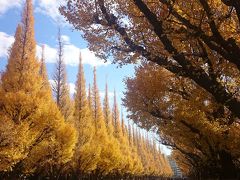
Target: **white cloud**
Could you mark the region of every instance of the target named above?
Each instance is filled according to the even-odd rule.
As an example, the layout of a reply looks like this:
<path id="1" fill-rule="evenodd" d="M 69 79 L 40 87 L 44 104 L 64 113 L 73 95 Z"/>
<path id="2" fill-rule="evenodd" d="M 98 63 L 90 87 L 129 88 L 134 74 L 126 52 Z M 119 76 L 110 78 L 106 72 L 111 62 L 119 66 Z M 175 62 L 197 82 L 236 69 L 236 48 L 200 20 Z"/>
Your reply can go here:
<path id="1" fill-rule="evenodd" d="M 71 97 L 73 96 L 76 91 L 75 88 L 75 84 L 73 83 L 68 83 L 69 89 L 69 90 Z M 51 86 L 51 87 L 55 86 L 55 83 L 53 79 L 50 79 L 49 82 Z"/>
<path id="2" fill-rule="evenodd" d="M 50 17 L 55 21 L 58 23 L 62 24 L 66 22 L 65 21 L 63 17 L 64 16 L 61 16 L 59 11 L 58 8 L 65 3 L 64 2 L 63 0 L 39 0 L 37 1 L 38 3 L 37 2 L 36 12 L 37 12 L 41 13 Z"/>
<path id="3" fill-rule="evenodd" d="M 79 54 L 81 50 L 81 52 L 83 60 L 83 64 L 87 64 L 93 66 L 98 66 L 107 65 L 110 63 L 104 63 L 104 61 L 96 57 L 93 52 L 92 52 L 88 49 L 87 48 L 81 49 L 72 44 L 71 45 L 70 38 L 64 34 L 63 39 L 67 42 L 64 47 L 64 59 L 66 64 L 69 65 L 74 66 L 78 66 L 79 62 Z M 8 54 L 8 50 L 11 46 L 11 45 L 14 41 L 14 37 L 5 33 L 6 32 L 0 32 L 0 57 L 2 57 L 6 58 Z M 55 63 L 57 58 L 57 49 L 45 44 L 45 54 L 46 62 L 49 63 Z M 37 57 L 41 58 L 41 48 L 38 44 L 37 47 Z"/>
<path id="4" fill-rule="evenodd" d="M 69 36 L 63 35 L 61 37 L 64 43 L 65 44 L 69 44 L 70 43 L 70 39 Z"/>
<path id="5" fill-rule="evenodd" d="M 65 45 L 64 51 L 64 55 L 65 63 L 69 65 L 76 66 L 78 65 L 79 61 L 79 56 L 80 50 L 82 56 L 83 64 L 87 64 L 93 66 L 98 66 L 107 65 L 110 63 L 104 63 L 104 61 L 96 57 L 93 52 L 92 52 L 87 48 L 83 49 L 79 49 L 79 48 L 72 44 L 67 44 L 69 45 Z"/>
<path id="6" fill-rule="evenodd" d="M 53 48 L 46 44 L 44 44 L 45 48 L 44 46 L 45 50 L 45 54 L 46 62 L 49 63 L 54 63 L 56 62 L 57 54 L 57 50 L 54 48 Z M 41 58 L 42 53 L 42 49 L 38 44 L 37 47 L 37 57 L 40 58 Z"/>
<path id="7" fill-rule="evenodd" d="M 93 66 L 98 66 L 107 65 L 110 63 L 104 63 L 104 61 L 96 57 L 93 52 L 86 48 L 85 49 L 81 49 L 72 44 L 68 44 L 64 46 L 64 60 L 67 65 L 74 66 L 78 66 L 79 62 L 79 55 L 81 51 L 83 62 L 83 64 L 87 64 Z M 46 62 L 49 63 L 55 63 L 57 58 L 57 49 L 49 46 L 45 44 L 45 52 Z M 39 45 L 37 48 L 37 56 L 40 57 L 41 57 L 41 48 Z"/>
<path id="8" fill-rule="evenodd" d="M 63 16 L 62 17 L 58 9 L 61 5 L 64 5 L 66 1 L 62 0 L 33 0 L 33 3 L 35 7 L 35 12 L 40 13 L 47 16 L 51 17 L 53 20 L 59 24 L 64 25 L 68 25 Z M 5 13 L 10 9 L 15 8 L 21 8 L 25 1 L 26 0 L 0 0 L 0 15 L 4 14 Z"/>
<path id="9" fill-rule="evenodd" d="M 73 94 L 74 96 L 75 91 L 76 93 L 75 84 L 73 83 L 69 83 L 69 88 L 71 97 Z"/>
<path id="10" fill-rule="evenodd" d="M 49 82 L 51 87 L 55 85 L 55 84 L 54 80 L 50 79 Z"/>
<path id="11" fill-rule="evenodd" d="M 107 65 L 110 63 L 104 63 L 104 61 L 96 57 L 93 52 L 92 52 L 87 48 L 81 49 L 76 46 L 72 44 L 71 44 L 69 36 L 63 35 L 62 37 L 65 43 L 64 48 L 64 60 L 67 65 L 76 66 L 78 66 L 79 62 L 79 55 L 81 51 L 82 56 L 83 64 L 87 64 L 93 66 L 98 66 Z M 45 45 L 46 62 L 49 63 L 55 63 L 57 58 L 57 49 L 49 46 L 47 45 Z M 41 57 L 41 49 L 39 46 L 37 49 L 37 56 L 40 57 Z"/>
<path id="12" fill-rule="evenodd" d="M 5 57 L 3 58 L 7 57 L 8 53 L 8 51 L 14 41 L 14 37 L 7 34 L 3 32 L 0 32 L 0 57 Z"/>
<path id="13" fill-rule="evenodd" d="M 22 2 L 22 0 L 0 0 L 0 15 L 4 14 L 6 12 L 10 9 L 16 7 L 20 7 Z"/>

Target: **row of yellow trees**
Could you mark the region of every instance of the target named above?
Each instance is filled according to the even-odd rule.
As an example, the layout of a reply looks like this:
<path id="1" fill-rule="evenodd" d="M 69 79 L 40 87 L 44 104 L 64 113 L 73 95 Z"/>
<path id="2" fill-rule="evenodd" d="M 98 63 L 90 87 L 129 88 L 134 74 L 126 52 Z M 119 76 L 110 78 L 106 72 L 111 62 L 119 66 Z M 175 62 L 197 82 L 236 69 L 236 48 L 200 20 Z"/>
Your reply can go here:
<path id="1" fill-rule="evenodd" d="M 161 176 L 166 177 L 171 176 L 172 172 L 166 157 L 161 152 L 157 147 L 156 143 L 141 135 L 141 133 L 130 126 L 126 126 L 122 117 L 121 121 L 115 95 L 113 108 L 111 113 L 108 97 L 108 89 L 106 84 L 106 92 L 102 109 L 96 78 L 96 69 L 94 69 L 94 83 L 87 96 L 86 92 L 85 81 L 81 55 L 76 85 L 76 90 L 73 103 L 69 95 L 69 90 L 66 84 L 66 75 L 63 57 L 61 37 L 59 32 L 59 46 L 58 59 L 54 83 L 52 88 L 49 83 L 45 65 L 44 52 L 40 63 L 36 57 L 36 44 L 34 36 L 34 22 L 32 0 L 26 0 L 21 23 L 18 25 L 15 36 L 15 41 L 10 50 L 7 67 L 5 71 L 1 74 L 0 91 L 0 174 L 3 178 L 10 177 L 14 179 L 20 178 L 26 176 L 45 176 L 57 178 L 61 176 L 66 178 L 76 176 L 76 177 L 91 176 L 97 177 L 104 176 Z M 56 100 L 52 99 L 52 89 Z"/>
<path id="2" fill-rule="evenodd" d="M 156 1 L 146 0 L 65 0 L 66 4 L 60 8 L 60 12 L 75 29 L 81 31 L 82 36 L 89 42 L 89 47 L 95 54 L 104 59 L 120 65 L 140 63 L 136 69 L 135 76 L 126 80 L 127 87 L 124 100 L 124 104 L 129 113 L 128 117 L 143 128 L 150 129 L 157 129 L 159 138 L 164 144 L 172 147 L 175 158 L 184 174 L 195 179 L 239 179 L 240 175 L 240 81 L 240 1 L 228 0 L 160 0 Z"/>

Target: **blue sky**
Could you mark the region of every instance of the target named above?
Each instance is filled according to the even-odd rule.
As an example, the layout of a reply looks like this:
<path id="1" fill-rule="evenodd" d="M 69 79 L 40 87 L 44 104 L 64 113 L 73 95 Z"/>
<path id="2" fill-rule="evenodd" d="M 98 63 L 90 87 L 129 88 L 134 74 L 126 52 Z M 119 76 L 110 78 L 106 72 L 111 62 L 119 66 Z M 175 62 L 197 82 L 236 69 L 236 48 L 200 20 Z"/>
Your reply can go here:
<path id="1" fill-rule="evenodd" d="M 62 0 L 33 0 L 34 4 L 35 30 L 35 36 L 37 43 L 37 56 L 40 57 L 41 51 L 40 45 L 45 45 L 45 54 L 49 80 L 51 80 L 55 68 L 57 40 L 58 27 L 60 26 L 65 45 L 64 51 L 65 55 L 64 59 L 67 66 L 68 83 L 69 83 L 71 93 L 74 94 L 74 86 L 78 69 L 79 52 L 81 51 L 84 65 L 86 84 L 92 84 L 93 76 L 93 67 L 97 66 L 97 77 L 98 85 L 101 97 L 103 98 L 105 89 L 106 77 L 108 82 L 109 90 L 110 102 L 112 105 L 113 99 L 113 92 L 115 88 L 116 90 L 119 107 L 120 109 L 122 95 L 125 89 L 124 78 L 133 76 L 134 72 L 134 65 L 126 65 L 121 68 L 117 68 L 117 65 L 112 65 L 110 62 L 106 63 L 95 57 L 93 53 L 88 50 L 87 46 L 87 42 L 82 39 L 80 32 L 73 29 L 70 24 L 66 23 L 63 17 L 59 14 L 58 9 Z M 7 61 L 8 50 L 14 40 L 14 34 L 17 25 L 21 19 L 21 16 L 24 0 L 0 0 L 0 71 L 4 71 Z M 164 151 L 168 154 L 170 152 L 163 147 Z M 124 116 L 126 116 L 125 108 L 123 107 Z"/>

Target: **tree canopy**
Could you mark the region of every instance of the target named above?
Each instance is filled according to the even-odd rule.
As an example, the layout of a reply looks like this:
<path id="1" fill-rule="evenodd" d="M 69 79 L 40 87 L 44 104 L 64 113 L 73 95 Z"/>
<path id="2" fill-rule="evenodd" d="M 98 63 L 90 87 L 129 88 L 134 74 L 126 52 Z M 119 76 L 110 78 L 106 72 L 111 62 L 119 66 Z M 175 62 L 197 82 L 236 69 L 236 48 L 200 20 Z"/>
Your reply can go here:
<path id="1" fill-rule="evenodd" d="M 97 80 L 96 67 L 93 73 L 94 80 L 87 97 L 84 70 L 82 60 L 81 51 L 79 58 L 79 66 L 76 84 L 75 94 L 71 97 L 69 92 L 66 69 L 63 58 L 64 50 L 64 44 L 60 31 L 58 35 L 58 51 L 56 63 L 56 68 L 53 87 L 51 88 L 48 78 L 47 69 L 45 63 L 46 58 L 43 45 L 40 60 L 36 56 L 36 41 L 34 35 L 34 21 L 32 0 L 26 0 L 21 21 L 16 28 L 15 40 L 9 52 L 8 62 L 5 71 L 1 74 L 0 85 L 0 179 L 95 179 L 110 178 L 117 179 L 148 176 L 167 177 L 172 176 L 172 171 L 169 167 L 169 163 L 167 159 L 153 142 L 151 138 L 143 137 L 141 133 L 130 132 L 133 126 L 126 128 L 125 121 L 120 121 L 120 117 L 116 99 L 114 105 L 114 120 L 111 111 L 112 107 L 109 103 L 108 92 L 107 87 L 103 109 L 98 89 Z M 153 162 L 153 158 L 165 160 Z M 140 147 L 144 147 L 144 154 L 142 151 Z"/>
<path id="2" fill-rule="evenodd" d="M 118 0 L 97 0 L 83 1 L 70 0 L 59 10 L 75 28 L 83 32 L 83 36 L 89 43 L 89 48 L 101 58 L 107 60 L 111 59 L 113 63 L 123 65 L 131 63 L 138 64 L 136 70 L 135 77 L 126 79 L 127 88 L 124 103 L 130 113 L 129 117 L 141 126 L 147 129 L 152 129 L 158 132 L 160 141 L 174 149 L 173 153 L 186 174 L 192 173 L 198 176 L 232 178 L 236 178 L 239 170 L 239 147 L 238 137 L 240 113 L 240 93 L 239 89 L 240 83 L 240 40 L 239 36 L 240 16 L 240 3 L 236 1 L 216 0 L 192 0 L 188 1 L 176 0 L 161 0 L 157 1 L 141 0 L 122 1 Z"/>
<path id="3" fill-rule="evenodd" d="M 104 59 L 113 56 L 113 62 L 122 64 L 131 63 L 135 63 L 144 59 L 155 63 L 175 74 L 189 78 L 214 97 L 216 101 L 229 109 L 233 115 L 239 118 L 240 114 L 238 109 L 240 102 L 238 97 L 239 93 L 228 84 L 225 79 L 230 79 L 235 82 L 239 82 L 239 67 L 239 18 L 238 11 L 239 7 L 238 3 L 232 3 L 222 0 L 213 1 L 207 0 L 190 1 L 186 2 L 181 0 L 177 1 L 166 0 L 154 1 L 143 0 L 123 1 L 116 0 L 78 1 L 67 1 L 67 5 L 60 8 L 61 12 L 66 18 L 75 28 L 84 32 L 84 37 L 89 43 L 89 47 L 99 56 Z"/>

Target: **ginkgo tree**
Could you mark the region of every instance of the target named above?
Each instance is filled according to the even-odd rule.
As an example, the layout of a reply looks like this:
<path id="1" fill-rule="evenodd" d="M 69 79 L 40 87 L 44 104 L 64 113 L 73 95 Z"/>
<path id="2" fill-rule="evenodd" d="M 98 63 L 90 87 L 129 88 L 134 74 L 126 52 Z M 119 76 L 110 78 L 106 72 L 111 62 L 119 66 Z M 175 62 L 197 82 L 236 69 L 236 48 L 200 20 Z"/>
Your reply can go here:
<path id="1" fill-rule="evenodd" d="M 58 44 L 58 49 L 56 67 L 55 72 L 53 76 L 53 81 L 52 88 L 53 94 L 55 98 L 57 104 L 61 112 L 64 116 L 67 121 L 70 120 L 71 120 L 73 112 L 72 102 L 70 98 L 70 93 L 69 86 L 67 81 L 67 77 L 66 66 L 64 59 L 64 42 L 62 37 L 60 28 L 59 27 L 57 40 Z"/>
<path id="2" fill-rule="evenodd" d="M 118 165 L 121 161 L 121 155 L 116 143 L 113 142 L 116 142 L 112 140 L 115 140 L 109 136 L 107 129 L 106 122 L 104 118 L 103 112 L 100 100 L 100 97 L 97 85 L 97 81 L 96 68 L 94 68 L 94 78 L 92 90 L 92 108 L 93 118 L 95 126 L 95 130 L 94 141 L 99 143 L 97 143 L 97 145 L 100 150 L 100 156 L 99 160 L 97 164 L 96 173 L 96 175 L 107 174 L 111 172 L 113 170 L 118 167 Z"/>
<path id="3" fill-rule="evenodd" d="M 150 64 L 144 64 L 136 68 L 136 77 L 127 79 L 127 91 L 124 100 L 124 104 L 128 107 L 129 113 L 129 117 L 142 127 L 149 129 L 153 129 L 158 132 L 161 142 L 166 145 L 172 147 L 179 160 L 179 164 L 183 164 L 185 166 L 184 170 L 198 176 L 207 177 L 223 177 L 227 178 L 236 176 L 239 166 L 236 162 L 239 157 L 239 143 L 237 140 L 239 135 L 238 131 L 239 127 L 237 123 L 228 124 L 232 117 L 226 109 L 224 109 L 208 94 L 190 81 L 176 76 L 163 69 L 159 69 L 156 65 Z M 185 167 L 187 163 L 188 168 Z"/>
<path id="4" fill-rule="evenodd" d="M 77 174 L 81 174 L 81 175 L 89 173 L 96 169 L 98 160 L 100 155 L 100 150 L 95 148 L 95 143 L 93 138 L 95 134 L 96 129 L 95 128 L 91 110 L 88 104 L 86 93 L 84 72 L 83 67 L 82 60 L 82 56 L 80 52 L 79 63 L 79 68 L 77 77 L 76 88 L 76 92 L 74 96 L 75 105 L 74 112 L 73 123 L 77 131 L 78 137 L 78 139 L 73 158 L 72 163 L 72 168 L 75 172 Z"/>
<path id="5" fill-rule="evenodd" d="M 116 139 L 117 139 L 121 146 L 120 147 L 121 152 L 123 160 L 122 158 L 122 162 L 121 167 L 120 169 L 124 172 L 122 173 L 130 172 L 133 167 L 133 163 L 131 159 L 131 154 L 130 147 L 127 143 L 128 139 L 126 135 L 125 137 L 123 130 L 124 132 L 123 126 L 124 128 L 124 124 L 121 125 L 120 118 L 120 116 L 117 102 L 116 91 L 114 91 L 114 98 L 112 114 L 112 121 L 114 125 L 114 132 L 113 134 Z"/>
<path id="6" fill-rule="evenodd" d="M 122 154 L 121 148 L 123 145 L 114 135 L 115 130 L 114 127 L 114 123 L 112 117 L 113 112 L 111 112 L 110 107 L 108 93 L 108 86 L 106 82 L 105 95 L 103 102 L 103 111 L 105 122 L 107 128 L 109 140 L 114 144 L 114 148 L 117 153 L 119 160 L 119 161 L 116 165 L 113 171 L 114 174 L 118 174 L 122 175 L 122 171 L 124 167 L 123 165 L 125 165 L 126 161 L 124 161 L 124 154 Z M 127 172 L 128 171 L 124 171 L 123 174 L 126 174 Z"/>
<path id="7" fill-rule="evenodd" d="M 218 103 L 222 104 L 231 111 L 233 115 L 239 118 L 240 114 L 239 110 L 240 102 L 236 95 L 235 90 L 219 81 L 222 76 L 228 76 L 233 79 L 235 74 L 239 75 L 239 50 L 240 50 L 238 29 L 239 25 L 239 18 L 238 14 L 239 4 L 222 0 L 211 1 L 203 0 L 178 1 L 164 0 L 157 1 L 141 0 L 124 1 L 116 0 L 100 0 L 82 1 L 70 0 L 66 5 L 61 7 L 60 11 L 75 28 L 84 32 L 84 37 L 89 43 L 89 47 L 100 57 L 104 59 L 113 59 L 113 62 L 122 64 L 135 63 L 141 60 L 146 60 L 155 63 L 173 73 L 190 79 L 213 96 Z M 228 68 L 222 68 L 223 65 Z M 231 72 L 227 71 L 231 68 Z"/>
<path id="8" fill-rule="evenodd" d="M 88 98 L 86 91 L 86 84 L 81 53 L 79 59 L 79 67 L 76 84 L 76 91 L 71 100 L 67 86 L 66 71 L 63 58 L 63 52 L 64 48 L 61 33 L 58 34 L 58 57 L 56 65 L 55 81 L 55 85 L 52 91 L 48 78 L 47 70 L 45 62 L 46 58 L 43 45 L 42 50 L 42 54 L 39 60 L 36 56 L 36 43 L 34 35 L 34 27 L 33 6 L 31 0 L 26 0 L 21 20 L 16 29 L 15 40 L 9 52 L 8 62 L 5 71 L 1 74 L 0 89 L 0 179 L 100 179 L 104 178 L 117 179 L 138 178 L 151 176 L 162 177 L 168 177 L 172 176 L 172 172 L 166 159 L 148 137 L 143 137 L 139 130 L 132 132 L 132 127 L 127 128 L 122 114 L 121 122 L 115 93 L 114 103 L 112 112 L 111 113 L 107 86 L 103 107 L 98 90 L 96 68 L 94 68 L 93 88 L 89 87 Z M 160 163 L 154 162 L 153 158 L 165 160 Z M 69 116 L 68 110 L 72 111 Z"/>
<path id="9" fill-rule="evenodd" d="M 84 37 L 89 43 L 89 48 L 104 60 L 110 59 L 115 63 L 122 65 L 132 63 L 139 63 L 151 62 L 157 66 L 142 66 L 137 70 L 135 79 L 127 81 L 128 88 L 125 100 L 130 113 L 130 117 L 142 127 L 157 129 L 162 142 L 171 145 L 179 151 L 175 154 L 182 154 L 181 160 L 187 160 L 192 172 L 200 176 L 204 174 L 210 177 L 236 178 L 239 170 L 238 149 L 239 144 L 236 140 L 239 134 L 232 135 L 238 128 L 240 113 L 240 94 L 239 87 L 240 65 L 239 61 L 240 57 L 239 20 L 240 4 L 236 1 L 214 0 L 192 0 L 188 1 L 178 0 L 161 0 L 157 1 L 141 0 L 124 1 L 116 0 L 94 0 L 86 1 L 66 0 L 66 5 L 61 7 L 60 11 L 74 27 L 84 33 Z M 182 137 L 174 135 L 180 133 Z"/>
<path id="10" fill-rule="evenodd" d="M 39 72 L 40 68 L 40 64 L 36 57 L 36 44 L 34 36 L 34 22 L 32 0 L 26 0 L 21 23 L 18 25 L 15 36 L 15 41 L 12 46 L 9 55 L 7 67 L 1 78 L 0 95 L 1 93 L 0 102 L 1 132 L 0 158 L 1 162 L 1 167 L 0 171 L 11 172 L 14 177 L 18 179 L 21 174 L 29 175 L 40 172 L 43 176 L 48 174 L 50 177 L 61 169 L 62 165 L 69 161 L 72 157 L 76 139 L 76 134 L 74 129 L 69 125 L 64 123 L 64 119 L 58 109 L 51 97 L 51 92 L 49 88 L 43 88 L 44 80 Z M 53 168 L 56 172 L 52 172 Z"/>

